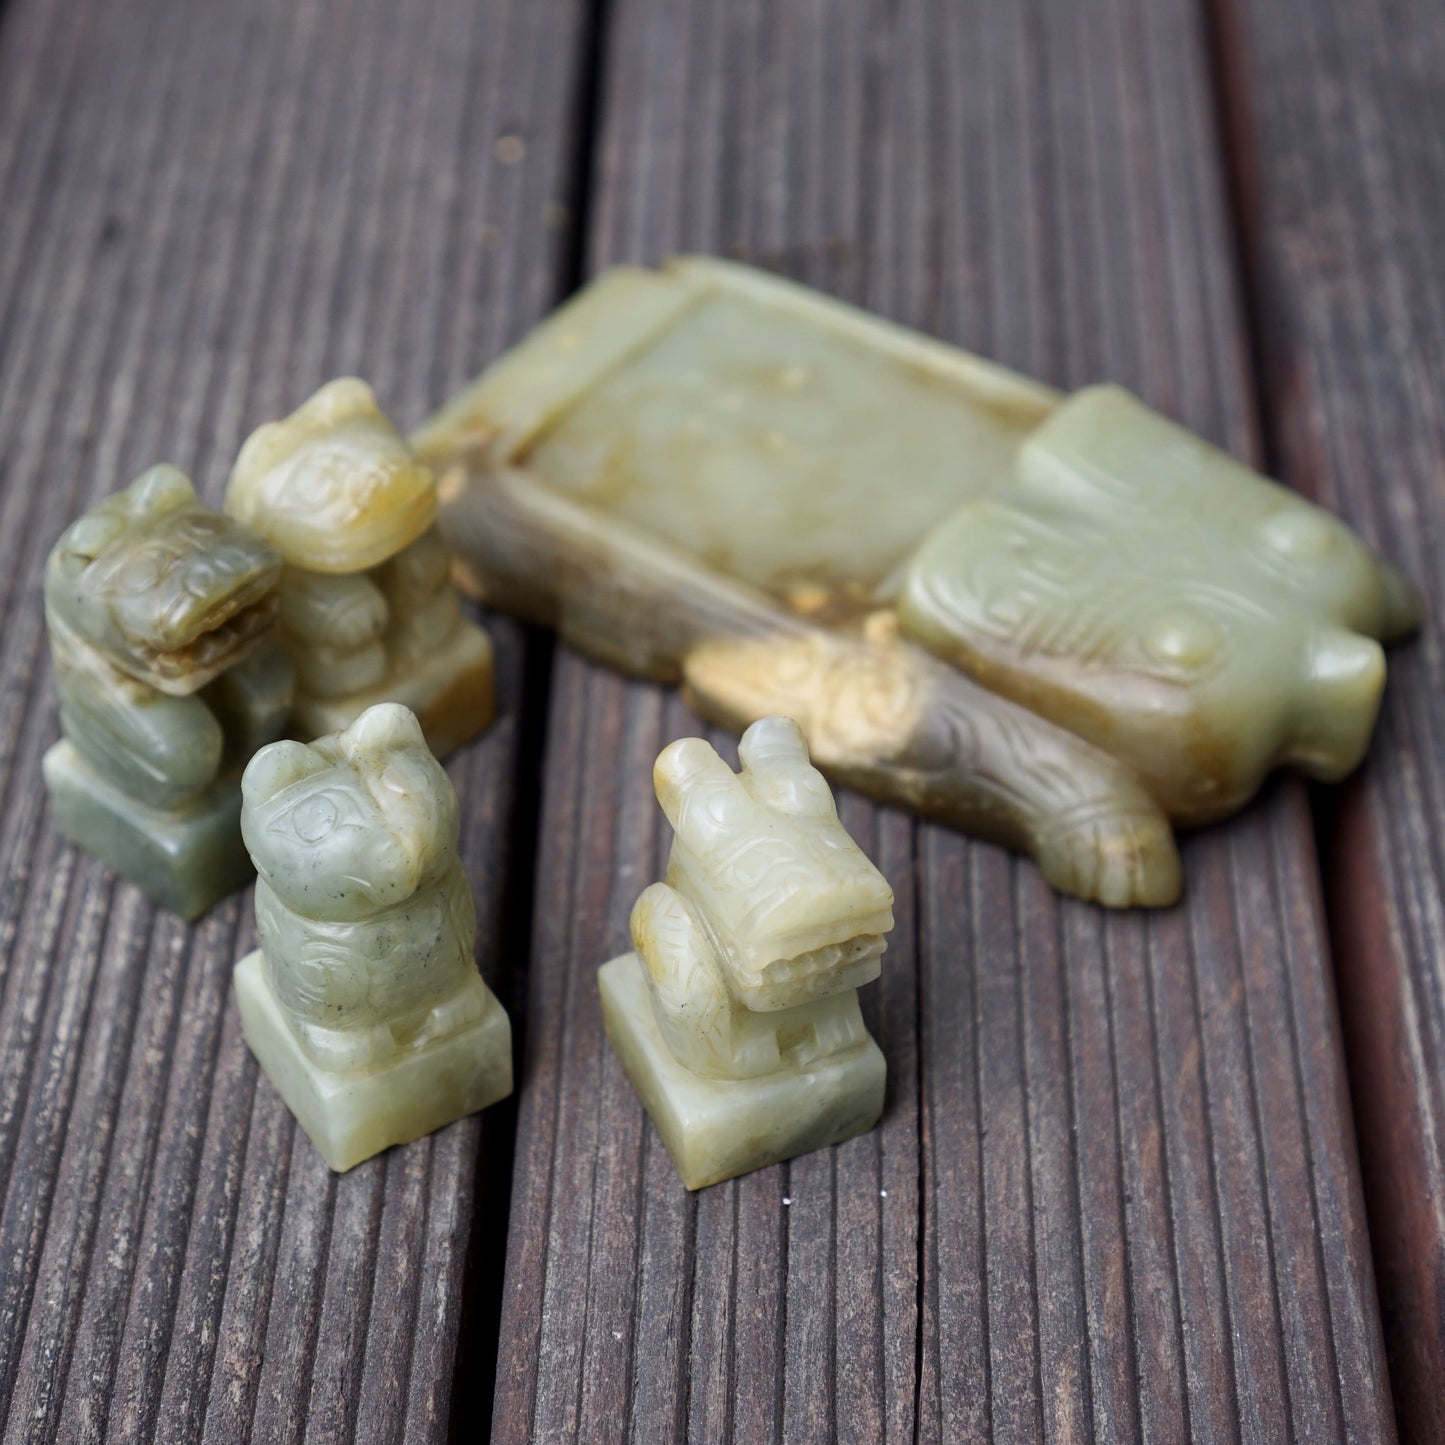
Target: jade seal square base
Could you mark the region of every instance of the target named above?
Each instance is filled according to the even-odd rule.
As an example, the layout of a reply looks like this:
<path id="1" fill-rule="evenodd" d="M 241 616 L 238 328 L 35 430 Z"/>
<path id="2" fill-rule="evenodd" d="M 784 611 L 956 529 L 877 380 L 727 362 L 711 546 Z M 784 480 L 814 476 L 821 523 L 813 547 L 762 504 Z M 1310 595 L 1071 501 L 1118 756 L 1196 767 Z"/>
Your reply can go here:
<path id="1" fill-rule="evenodd" d="M 494 715 L 493 652 L 487 633 L 473 624 L 463 623 L 435 650 L 391 671 L 379 684 L 335 699 L 304 693 L 297 696 L 292 711 L 292 731 L 306 741 L 345 729 L 369 708 L 383 702 L 399 702 L 415 714 L 435 754 L 443 758 L 490 725 Z"/>
<path id="2" fill-rule="evenodd" d="M 162 907 L 191 920 L 200 916 L 222 897 L 245 884 L 253 870 L 239 831 L 241 797 L 236 774 L 224 775 L 199 794 L 175 808 L 152 807 L 123 792 L 88 763 L 69 741 L 61 741 L 46 751 L 42 769 L 59 829 L 67 838 L 142 889 Z"/>
<path id="3" fill-rule="evenodd" d="M 599 981 L 606 1035 L 669 1152 L 686 1187 L 693 1190 L 840 1142 L 871 1129 L 882 1114 L 887 1064 L 879 1047 L 865 1032 L 859 1043 L 804 1070 L 783 1070 L 755 1077 L 732 1078 L 704 1077 L 688 1070 L 670 1050 L 658 1026 L 641 960 L 635 952 L 614 959 L 600 968 Z"/>
<path id="4" fill-rule="evenodd" d="M 331 1169 L 340 1173 L 393 1145 L 408 1143 L 510 1095 L 512 1088 L 511 1031 L 507 1014 L 477 973 L 471 983 L 479 1018 L 467 1028 L 419 1049 L 404 1049 L 389 1063 L 345 1072 L 321 1068 L 308 1059 L 266 980 L 262 950 L 255 950 L 236 965 L 234 980 L 244 1039 L 294 1116 Z"/>

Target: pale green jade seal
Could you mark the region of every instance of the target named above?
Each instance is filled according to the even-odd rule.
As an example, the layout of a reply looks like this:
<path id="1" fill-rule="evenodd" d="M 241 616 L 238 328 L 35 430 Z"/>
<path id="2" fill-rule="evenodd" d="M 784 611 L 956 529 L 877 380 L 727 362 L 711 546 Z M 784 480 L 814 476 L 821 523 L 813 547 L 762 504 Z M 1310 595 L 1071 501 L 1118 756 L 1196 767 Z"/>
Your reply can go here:
<path id="1" fill-rule="evenodd" d="M 433 750 L 442 758 L 491 724 L 494 709 L 492 648 L 485 633 L 465 618 L 450 576 L 450 554 L 433 526 L 437 505 L 434 475 L 413 454 L 363 381 L 342 377 L 326 384 L 289 417 L 260 426 L 244 443 L 227 486 L 226 511 L 265 537 L 284 557 L 278 640 L 297 672 L 292 734 L 303 740 L 344 729 L 375 702 L 402 702 L 416 714 Z"/>
<path id="2" fill-rule="evenodd" d="M 44 583 L 45 609 L 65 739 L 47 752 L 43 771 L 59 826 L 65 835 L 134 882 L 161 905 L 191 919 L 245 881 L 251 869 L 239 832 L 240 769 L 256 748 L 284 734 L 291 698 L 291 668 L 268 638 L 277 614 L 281 558 L 243 526 L 199 503 L 189 480 L 172 466 L 155 466 L 67 528 L 48 557 Z"/>
<path id="3" fill-rule="evenodd" d="M 259 1062 L 330 1168 L 341 1172 L 392 1145 L 411 1141 L 505 1097 L 512 1090 L 511 1029 L 506 1013 L 480 976 L 474 958 L 476 923 L 471 893 L 457 855 L 458 805 L 451 783 L 430 750 L 417 718 L 402 704 L 369 707 L 349 728 L 311 743 L 278 742 L 257 752 L 243 775 L 242 833 L 257 869 L 256 914 L 261 947 L 237 964 L 235 983 L 244 1036 Z"/>
<path id="4" fill-rule="evenodd" d="M 657 796 L 675 833 L 666 882 L 652 885 L 639 897 L 630 921 L 635 950 L 602 966 L 600 985 L 606 1033 L 690 1190 L 838 1142 L 871 1128 L 882 1112 L 886 1071 L 883 1055 L 864 1027 L 856 989 L 878 978 L 892 916 L 892 889 L 843 828 L 826 781 L 811 765 L 801 731 L 791 719 L 769 716 L 749 726 L 738 747 L 743 771 L 735 776 L 707 742 L 694 738 L 673 743 L 658 758 L 654 774 Z"/>

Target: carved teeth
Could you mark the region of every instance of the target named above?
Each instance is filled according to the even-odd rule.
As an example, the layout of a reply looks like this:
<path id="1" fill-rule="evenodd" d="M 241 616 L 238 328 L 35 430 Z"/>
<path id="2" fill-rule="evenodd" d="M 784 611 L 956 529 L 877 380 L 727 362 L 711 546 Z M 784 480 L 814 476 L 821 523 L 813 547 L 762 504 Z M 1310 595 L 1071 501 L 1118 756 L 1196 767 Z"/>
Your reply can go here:
<path id="1" fill-rule="evenodd" d="M 879 977 L 886 940 L 882 934 L 869 934 L 818 948 L 790 958 L 775 959 L 763 968 L 761 978 L 765 988 L 794 990 L 799 1001 L 830 995 L 843 989 L 861 987 Z"/>
<path id="2" fill-rule="evenodd" d="M 252 644 L 266 635 L 274 623 L 279 600 L 272 591 L 259 601 L 223 617 L 218 624 L 198 633 L 188 642 L 178 647 L 162 648 L 137 644 L 136 653 L 155 685 L 164 691 L 195 691 L 241 657 Z"/>

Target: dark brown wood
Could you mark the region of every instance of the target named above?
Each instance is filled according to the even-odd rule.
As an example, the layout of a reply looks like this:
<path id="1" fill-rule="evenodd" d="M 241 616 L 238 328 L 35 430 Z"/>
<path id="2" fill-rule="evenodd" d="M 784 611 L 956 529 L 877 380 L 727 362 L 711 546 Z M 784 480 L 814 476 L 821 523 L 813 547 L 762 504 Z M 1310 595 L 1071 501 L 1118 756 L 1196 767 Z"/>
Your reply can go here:
<path id="1" fill-rule="evenodd" d="M 878 1131 L 833 1150 L 687 1196 L 602 1038 L 594 970 L 627 945 L 627 912 L 664 857 L 664 830 L 648 784 L 657 749 L 698 725 L 675 700 L 560 653 L 547 744 L 534 945 L 494 1423 L 497 1440 L 730 1439 L 1392 1439 L 1393 1431 L 1306 797 L 1298 784 L 1279 784 L 1241 819 L 1188 841 L 1186 905 L 1167 914 L 1114 916 L 1052 896 L 1027 863 L 849 798 L 845 816 L 895 884 L 900 927 L 867 1011 L 890 1062 L 890 1101 Z M 1243 455 L 1254 454 L 1253 391 L 1204 13 L 1189 0 L 1051 0 L 1039 6 L 969 3 L 711 5 L 702 0 L 616 0 L 609 6 L 589 255 L 592 266 L 688 248 L 739 254 L 1069 387 L 1110 376 Z"/>
<path id="2" fill-rule="evenodd" d="M 1402 1436 L 1420 1441 L 1445 1438 L 1445 955 L 1445 864 L 1439 844 L 1445 809 L 1445 668 L 1440 646 L 1441 561 L 1445 530 L 1445 422 L 1440 405 L 1445 366 L 1445 146 L 1445 10 L 1431 0 L 1220 0 L 1217 13 L 1261 333 L 1273 448 L 1284 476 L 1336 508 L 1398 561 L 1428 590 L 1429 620 L 1419 641 L 1392 655 L 1389 687 L 1375 747 L 1357 783 L 1323 814 L 1328 892 L 1339 955 L 1339 986 L 1388 1350 Z"/>
<path id="3" fill-rule="evenodd" d="M 67 519 L 156 459 L 177 461 L 214 500 L 241 437 L 336 373 L 360 371 L 404 421 L 412 421 L 555 301 L 567 261 L 559 215 L 572 175 L 573 94 L 582 18 L 575 0 L 444 0 L 401 17 L 392 3 L 63 4 L 11 0 L 0 25 L 0 568 L 5 624 L 0 640 L 0 1420 L 7 1440 L 440 1438 L 446 1435 L 476 1175 L 511 1150 L 498 1125 L 471 1120 L 333 1179 L 299 1132 L 241 1043 L 229 987 L 231 965 L 252 939 L 249 895 L 238 896 L 189 929 L 59 842 L 44 802 L 38 761 L 57 731 L 38 590 L 42 559 Z M 520 644 L 516 628 L 497 622 L 502 721 L 452 766 L 467 816 L 462 854 L 479 896 L 484 969 L 496 977 L 495 929 L 513 821 Z"/>

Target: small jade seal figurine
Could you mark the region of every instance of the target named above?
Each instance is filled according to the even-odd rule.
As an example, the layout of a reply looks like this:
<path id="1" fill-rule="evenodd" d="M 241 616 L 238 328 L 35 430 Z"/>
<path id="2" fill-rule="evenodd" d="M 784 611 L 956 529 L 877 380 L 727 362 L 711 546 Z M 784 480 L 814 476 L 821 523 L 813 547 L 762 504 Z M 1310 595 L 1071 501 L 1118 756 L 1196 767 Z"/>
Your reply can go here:
<path id="1" fill-rule="evenodd" d="M 68 527 L 51 552 L 44 573 L 45 608 L 64 738 L 45 754 L 44 774 L 59 826 L 66 836 L 134 882 L 164 907 L 192 919 L 244 882 L 251 870 L 239 831 L 241 768 L 257 747 L 284 735 L 291 696 L 291 668 L 268 638 L 277 614 L 281 559 L 272 548 L 231 519 L 200 504 L 188 479 L 172 466 L 155 466 Z"/>
<path id="2" fill-rule="evenodd" d="M 458 807 L 455 793 L 412 712 L 397 703 L 368 708 L 348 729 L 308 744 L 276 742 L 254 756 L 243 775 L 242 833 L 257 870 L 256 913 L 260 947 L 240 961 L 234 983 L 246 1042 L 331 1169 L 342 1172 L 392 1145 L 411 1141 L 503 1098 L 512 1091 L 511 1023 L 473 961 L 476 926 L 472 897 L 457 855 Z"/>
<path id="3" fill-rule="evenodd" d="M 751 724 L 740 741 L 741 774 L 734 774 L 704 739 L 680 739 L 662 752 L 653 771 L 657 797 L 675 833 L 666 882 L 653 884 L 640 895 L 630 919 L 635 952 L 610 961 L 599 972 L 606 1033 L 690 1190 L 855 1136 L 876 1124 L 883 1107 L 886 1061 L 864 1026 L 856 990 L 877 978 L 893 917 L 891 888 L 840 824 L 829 785 L 812 766 L 800 728 L 790 718 L 768 717 Z"/>
<path id="4" fill-rule="evenodd" d="M 285 558 L 279 637 L 297 672 L 292 732 L 307 739 L 344 728 L 375 702 L 400 701 L 417 714 L 432 750 L 442 757 L 489 725 L 493 710 L 492 651 L 484 631 L 464 619 L 458 595 L 450 580 L 450 555 L 433 525 L 438 507 L 434 475 L 410 450 L 363 381 L 343 377 L 324 386 L 290 417 L 258 428 L 243 445 L 228 483 L 225 510 L 267 539 Z"/>

